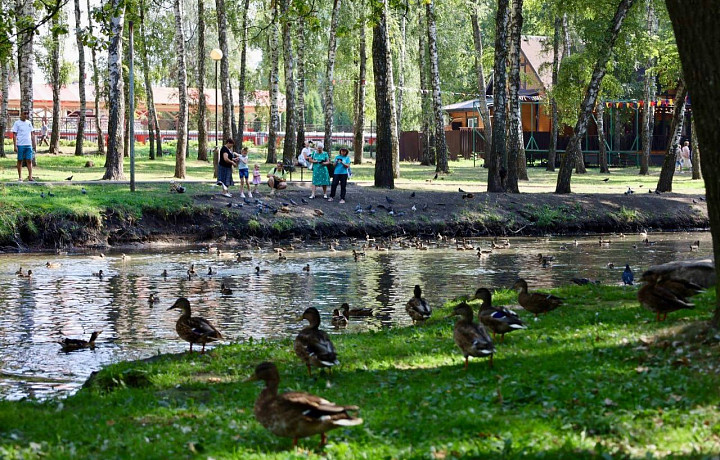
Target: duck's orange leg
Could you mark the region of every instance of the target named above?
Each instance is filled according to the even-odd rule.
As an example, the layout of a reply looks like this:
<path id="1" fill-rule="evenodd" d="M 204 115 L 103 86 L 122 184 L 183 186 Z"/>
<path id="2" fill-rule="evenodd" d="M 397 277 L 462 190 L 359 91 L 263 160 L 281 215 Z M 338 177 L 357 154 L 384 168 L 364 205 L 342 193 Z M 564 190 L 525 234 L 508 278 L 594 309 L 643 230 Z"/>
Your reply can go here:
<path id="1" fill-rule="evenodd" d="M 320 446 L 321 448 L 325 445 L 327 444 L 327 436 L 325 432 L 321 433 L 321 439 Z"/>
<path id="2" fill-rule="evenodd" d="M 469 357 L 467 356 L 465 356 L 465 363 L 464 368 L 467 372 L 468 367 Z"/>

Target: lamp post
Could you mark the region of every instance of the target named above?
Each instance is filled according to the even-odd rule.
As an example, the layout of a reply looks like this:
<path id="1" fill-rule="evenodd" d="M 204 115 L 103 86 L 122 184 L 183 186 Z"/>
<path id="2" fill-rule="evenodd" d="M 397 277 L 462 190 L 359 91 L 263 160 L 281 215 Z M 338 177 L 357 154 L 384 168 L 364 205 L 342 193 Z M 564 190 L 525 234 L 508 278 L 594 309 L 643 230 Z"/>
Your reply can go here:
<path id="1" fill-rule="evenodd" d="M 216 48 L 210 51 L 210 56 L 215 62 L 215 131 L 216 151 L 218 146 L 218 63 L 223 57 L 223 52 L 219 49 Z"/>

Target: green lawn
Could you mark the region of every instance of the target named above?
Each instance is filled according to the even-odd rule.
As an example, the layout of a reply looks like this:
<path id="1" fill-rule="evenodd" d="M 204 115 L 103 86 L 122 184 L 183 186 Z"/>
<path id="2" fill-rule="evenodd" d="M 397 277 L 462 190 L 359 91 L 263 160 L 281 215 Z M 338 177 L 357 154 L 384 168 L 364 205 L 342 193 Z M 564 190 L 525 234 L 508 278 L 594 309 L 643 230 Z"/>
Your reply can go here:
<path id="1" fill-rule="evenodd" d="M 462 358 L 452 339 L 452 319 L 447 318 L 451 304 L 436 309 L 432 319 L 424 326 L 333 336 L 342 365 L 332 375 L 322 374 L 310 378 L 292 351 L 291 339 L 219 346 L 207 355 L 164 356 L 152 364 L 120 363 L 102 371 L 95 386 L 59 402 L 0 402 L 0 457 L 12 459 L 57 458 L 300 458 L 568 458 L 713 458 L 720 450 L 720 384 L 717 341 L 711 345 L 677 342 L 671 337 L 646 345 L 656 333 L 668 333 L 697 319 L 708 319 L 715 300 L 714 292 L 696 297 L 697 310 L 671 313 L 666 323 L 654 323 L 654 315 L 638 306 L 635 288 L 587 286 L 554 290 L 567 299 L 567 305 L 535 321 L 525 311 L 520 312 L 530 329 L 509 334 L 498 349 L 493 370 L 485 360 L 471 360 L 469 371 L 463 371 Z M 324 451 L 317 450 L 318 437 L 301 440 L 299 452 L 292 449 L 290 440 L 274 437 L 253 419 L 253 403 L 261 388 L 258 383 L 243 383 L 260 361 L 276 361 L 282 374 L 281 391 L 294 390 L 308 391 L 340 403 L 360 405 L 363 426 L 332 431 Z M 505 291 L 496 296 L 497 304 L 516 303 L 516 294 Z"/>

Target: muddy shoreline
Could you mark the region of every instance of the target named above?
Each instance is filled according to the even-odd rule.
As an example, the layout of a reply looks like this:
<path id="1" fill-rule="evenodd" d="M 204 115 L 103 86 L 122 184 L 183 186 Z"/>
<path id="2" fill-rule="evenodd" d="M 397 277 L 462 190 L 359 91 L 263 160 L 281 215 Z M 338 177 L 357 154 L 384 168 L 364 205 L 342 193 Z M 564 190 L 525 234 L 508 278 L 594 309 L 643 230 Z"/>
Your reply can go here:
<path id="1" fill-rule="evenodd" d="M 560 195 L 540 193 L 526 194 L 498 194 L 434 191 L 393 190 L 385 190 L 368 187 L 351 187 L 347 203 L 328 202 L 320 197 L 310 201 L 308 186 L 293 184 L 277 196 L 269 197 L 265 190 L 253 199 L 227 198 L 217 194 L 198 194 L 193 197 L 193 205 L 174 212 L 148 207 L 139 219 L 119 209 L 108 209 L 100 219 L 86 216 L 51 213 L 26 217 L 26 221 L 18 222 L 15 236 L 0 241 L 2 252 L 124 248 L 151 245 L 168 245 L 210 243 L 243 245 L 259 239 L 281 240 L 294 238 L 307 239 L 400 235 L 426 237 L 439 234 L 470 237 L 487 236 L 573 235 L 616 232 L 703 230 L 710 226 L 704 197 L 682 194 L 580 194 Z"/>

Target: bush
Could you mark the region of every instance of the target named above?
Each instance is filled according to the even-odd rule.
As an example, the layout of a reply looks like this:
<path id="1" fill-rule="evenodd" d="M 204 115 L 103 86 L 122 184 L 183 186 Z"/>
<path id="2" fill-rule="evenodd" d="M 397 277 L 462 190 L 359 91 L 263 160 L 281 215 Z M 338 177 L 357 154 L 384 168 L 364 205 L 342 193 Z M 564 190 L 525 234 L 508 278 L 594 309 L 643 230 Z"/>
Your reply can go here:
<path id="1" fill-rule="evenodd" d="M 363 147 L 363 151 L 366 152 L 374 153 L 376 150 L 376 146 L 373 144 L 367 144 Z"/>
<path id="2" fill-rule="evenodd" d="M 254 142 L 250 140 L 249 140 L 242 142 L 242 147 L 245 148 L 245 147 L 249 149 L 254 148 L 255 146 Z"/>

